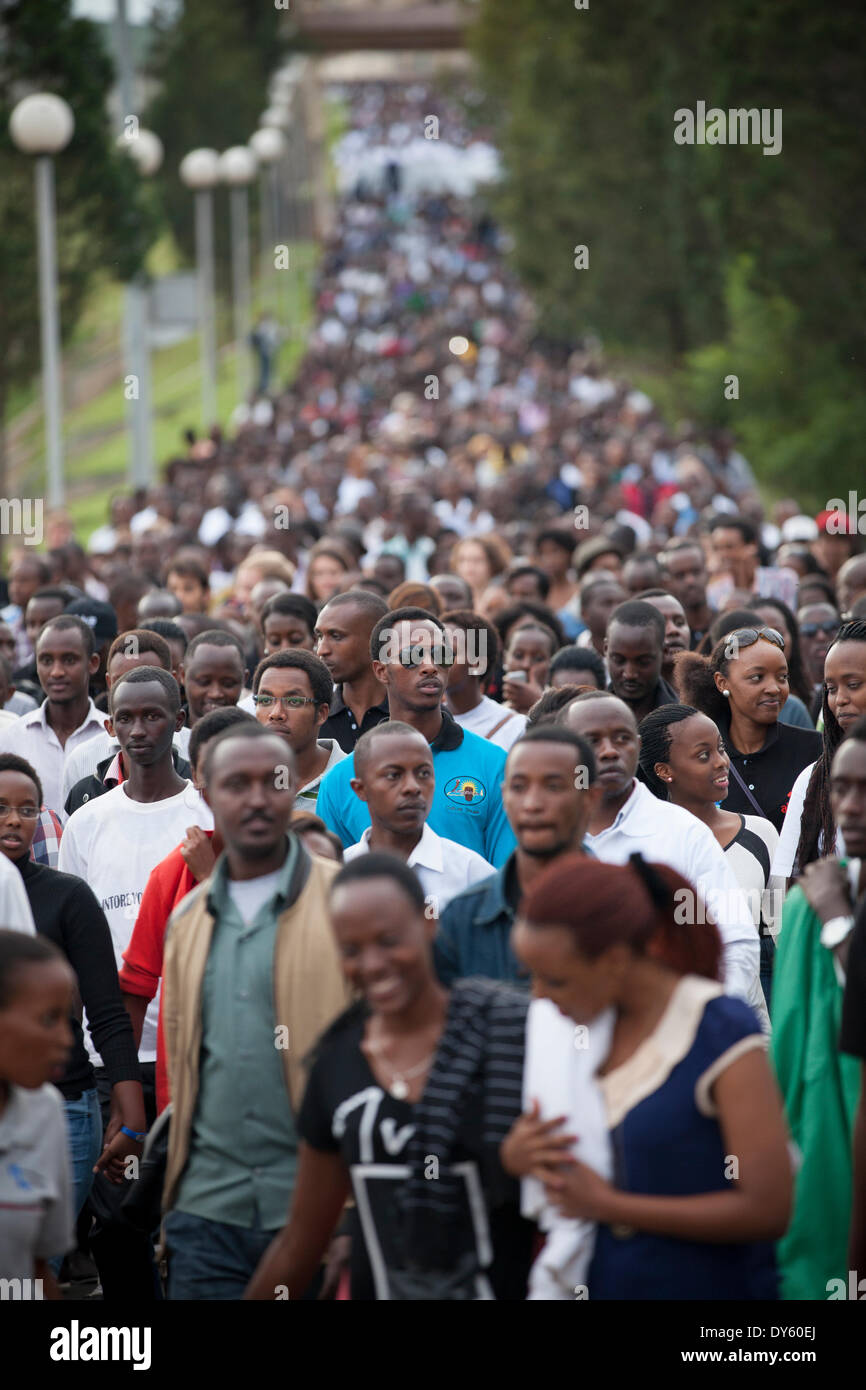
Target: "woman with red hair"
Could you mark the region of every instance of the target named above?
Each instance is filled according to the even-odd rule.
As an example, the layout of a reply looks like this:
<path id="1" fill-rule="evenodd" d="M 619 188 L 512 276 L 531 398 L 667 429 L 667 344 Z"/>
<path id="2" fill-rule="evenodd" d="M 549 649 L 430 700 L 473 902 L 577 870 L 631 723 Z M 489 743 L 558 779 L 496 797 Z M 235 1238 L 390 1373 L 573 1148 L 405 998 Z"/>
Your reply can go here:
<path id="1" fill-rule="evenodd" d="M 725 994 L 719 980 L 721 942 L 693 888 L 674 871 L 635 857 L 623 868 L 569 854 L 558 859 L 527 892 L 512 940 L 516 954 L 532 973 L 535 998 L 548 999 L 582 1031 L 609 1008 L 615 1012 L 611 1044 L 595 1074 L 603 1096 L 615 1170 L 612 1184 L 569 1155 L 560 1121 L 544 1121 L 536 1109 L 520 1118 L 501 1148 L 507 1170 L 543 1181 L 548 1199 L 567 1217 L 597 1223 L 595 1248 L 587 1277 L 591 1299 L 774 1299 L 779 1296 L 772 1242 L 785 1233 L 790 1213 L 792 1179 L 781 1101 L 764 1052 L 765 1040 L 755 1015 L 742 1001 Z"/>

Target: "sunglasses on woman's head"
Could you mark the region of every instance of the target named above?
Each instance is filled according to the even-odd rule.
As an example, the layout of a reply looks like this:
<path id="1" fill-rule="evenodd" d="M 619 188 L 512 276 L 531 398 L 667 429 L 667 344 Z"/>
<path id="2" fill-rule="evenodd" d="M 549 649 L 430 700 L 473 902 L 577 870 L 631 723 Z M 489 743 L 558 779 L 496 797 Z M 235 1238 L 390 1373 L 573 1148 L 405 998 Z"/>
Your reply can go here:
<path id="1" fill-rule="evenodd" d="M 784 651 L 784 637 L 775 629 L 768 627 L 761 628 L 741 628 L 730 633 L 726 640 L 729 644 L 733 639 L 742 647 L 751 646 L 761 639 L 766 639 Z"/>

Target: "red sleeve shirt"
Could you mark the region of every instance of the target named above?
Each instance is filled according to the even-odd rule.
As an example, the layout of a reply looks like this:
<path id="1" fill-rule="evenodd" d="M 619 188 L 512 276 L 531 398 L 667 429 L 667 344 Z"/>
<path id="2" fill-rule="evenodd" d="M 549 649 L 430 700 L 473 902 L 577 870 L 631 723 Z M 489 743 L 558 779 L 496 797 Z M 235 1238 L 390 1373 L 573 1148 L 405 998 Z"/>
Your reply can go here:
<path id="1" fill-rule="evenodd" d="M 129 945 L 123 955 L 124 964 L 118 974 L 122 992 L 152 1000 L 156 995 L 162 975 L 166 926 L 172 911 L 196 885 L 196 880 L 184 860 L 179 846 L 173 850 L 152 870 L 142 897 Z M 157 1047 L 156 1078 L 157 1109 L 160 1113 L 169 1102 L 169 1096 L 162 1015 L 162 1003 L 160 999 Z"/>
<path id="2" fill-rule="evenodd" d="M 124 992 L 141 996 L 149 1000 L 155 997 L 162 974 L 165 930 L 171 913 L 177 905 L 197 884 L 184 860 L 179 845 L 153 869 L 142 897 L 129 945 L 123 955 L 124 964 L 119 973 L 121 987 Z"/>

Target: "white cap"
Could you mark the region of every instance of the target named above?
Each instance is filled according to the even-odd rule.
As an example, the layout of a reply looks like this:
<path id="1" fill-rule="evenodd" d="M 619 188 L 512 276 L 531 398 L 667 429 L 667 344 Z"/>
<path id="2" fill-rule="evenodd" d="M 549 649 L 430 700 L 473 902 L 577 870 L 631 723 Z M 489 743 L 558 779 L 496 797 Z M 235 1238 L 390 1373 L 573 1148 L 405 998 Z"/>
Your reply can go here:
<path id="1" fill-rule="evenodd" d="M 781 528 L 781 537 L 783 542 L 810 542 L 818 537 L 818 526 L 813 517 L 804 514 L 800 514 L 789 518 L 784 521 Z"/>

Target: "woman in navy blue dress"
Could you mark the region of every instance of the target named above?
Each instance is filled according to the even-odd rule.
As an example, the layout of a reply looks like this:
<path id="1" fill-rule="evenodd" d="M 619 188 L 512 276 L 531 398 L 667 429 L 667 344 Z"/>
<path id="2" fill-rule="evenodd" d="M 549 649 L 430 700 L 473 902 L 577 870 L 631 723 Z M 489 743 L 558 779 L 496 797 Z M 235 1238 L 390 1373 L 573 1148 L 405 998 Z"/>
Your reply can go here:
<path id="1" fill-rule="evenodd" d="M 549 1200 L 566 1216 L 597 1222 L 595 1246 L 587 1280 L 590 1299 L 776 1299 L 778 1294 L 773 1242 L 783 1234 L 789 1220 L 792 1180 L 781 1101 L 765 1053 L 765 1041 L 756 1017 L 745 1003 L 725 994 L 717 978 L 722 950 L 715 927 L 704 922 L 693 889 L 669 868 L 644 864 L 637 855 L 623 868 L 572 856 L 557 860 L 528 892 L 512 939 L 516 954 L 532 972 L 535 995 L 550 998 L 565 1016 L 581 1026 L 613 1007 L 616 1017 L 610 1050 L 596 1071 L 609 1123 L 613 1182 L 572 1158 L 562 1162 L 562 1138 L 535 1111 L 520 1118 L 502 1149 L 506 1166 L 543 1180 Z"/>

